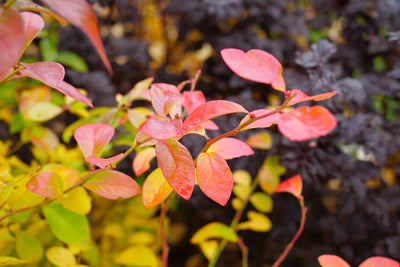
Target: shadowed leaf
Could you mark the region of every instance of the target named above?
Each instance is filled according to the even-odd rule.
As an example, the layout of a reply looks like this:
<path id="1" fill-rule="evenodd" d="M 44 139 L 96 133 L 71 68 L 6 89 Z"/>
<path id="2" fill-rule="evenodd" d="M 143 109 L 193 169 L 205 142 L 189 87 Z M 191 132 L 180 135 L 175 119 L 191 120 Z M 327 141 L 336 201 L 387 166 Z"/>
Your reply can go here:
<path id="1" fill-rule="evenodd" d="M 138 152 L 137 153 L 133 161 L 132 166 L 136 176 L 139 176 L 149 170 L 150 166 L 150 162 L 155 158 L 155 150 L 152 146 Z"/>

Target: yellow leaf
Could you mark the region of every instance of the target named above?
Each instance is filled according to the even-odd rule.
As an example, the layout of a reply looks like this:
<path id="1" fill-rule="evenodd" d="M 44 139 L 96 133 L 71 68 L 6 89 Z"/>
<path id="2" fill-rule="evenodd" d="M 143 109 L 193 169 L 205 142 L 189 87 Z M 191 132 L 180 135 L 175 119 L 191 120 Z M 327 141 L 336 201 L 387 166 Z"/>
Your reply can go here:
<path id="1" fill-rule="evenodd" d="M 117 254 L 114 258 L 114 262 L 118 264 L 129 265 L 141 266 L 152 267 L 157 267 L 158 265 L 158 260 L 156 255 L 153 250 L 146 246 L 136 245 L 134 246 L 128 247 L 128 248 Z"/>
<path id="2" fill-rule="evenodd" d="M 210 241 L 205 241 L 201 243 L 200 242 L 200 246 L 201 250 L 206 258 L 210 261 L 213 259 L 214 259 L 218 249 L 218 241 L 214 240 L 208 240 Z"/>
<path id="3" fill-rule="evenodd" d="M 58 198 L 58 202 L 65 208 L 70 210 L 76 213 L 84 215 L 88 214 L 91 210 L 92 204 L 91 205 L 92 200 L 85 189 L 81 187 L 78 187 L 64 195 L 63 197 Z"/>
<path id="4" fill-rule="evenodd" d="M 242 209 L 244 204 L 243 201 L 237 198 L 234 198 L 232 201 L 232 205 L 235 210 L 238 211 L 236 210 L 240 210 Z"/>
<path id="5" fill-rule="evenodd" d="M 17 265 L 27 263 L 25 262 L 27 261 L 12 257 L 8 257 L 0 256 L 0 266 L 4 266 Z"/>
<path id="6" fill-rule="evenodd" d="M 45 198 L 46 197 L 31 192 L 28 190 L 26 185 L 29 180 L 31 177 L 30 176 L 26 176 L 26 177 L 20 180 L 14 184 L 14 189 L 10 195 L 7 200 L 7 203 L 12 210 L 28 207 L 34 206 L 42 202 Z"/>
<path id="7" fill-rule="evenodd" d="M 270 134 L 266 131 L 261 131 L 259 132 L 254 134 L 249 137 L 246 141 L 247 144 L 254 148 L 267 150 L 271 148 L 272 144 L 272 138 Z"/>
<path id="8" fill-rule="evenodd" d="M 279 162 L 279 156 L 273 156 L 271 157 L 267 157 L 267 158 L 264 162 L 257 175 L 258 178 L 260 182 L 260 186 L 262 190 L 270 195 L 274 193 L 275 188 L 279 185 L 280 181 L 280 175 L 284 174 L 286 172 L 286 168 L 280 165 Z"/>
<path id="9" fill-rule="evenodd" d="M 252 180 L 250 175 L 247 171 L 243 170 L 237 170 L 233 172 L 233 177 L 236 184 L 241 185 L 250 186 Z"/>
<path id="10" fill-rule="evenodd" d="M 77 264 L 76 263 L 75 258 L 71 251 L 63 247 L 50 247 L 46 252 L 47 259 L 52 263 L 59 267 L 65 267 L 69 266 Z"/>
<path id="11" fill-rule="evenodd" d="M 166 199 L 173 190 L 166 180 L 162 173 L 160 168 L 157 168 L 147 177 L 143 185 L 142 194 L 142 199 L 143 205 L 147 208 L 155 207 L 159 204 L 165 199 Z"/>
<path id="12" fill-rule="evenodd" d="M 237 225 L 236 230 L 250 230 L 260 232 L 266 232 L 270 230 L 272 226 L 270 219 L 266 216 L 260 213 L 254 211 L 250 211 L 246 214 L 249 220 L 245 222 L 241 223 Z"/>
<path id="13" fill-rule="evenodd" d="M 129 238 L 129 239 L 128 243 L 133 244 L 134 244 L 150 245 L 154 243 L 155 239 L 154 235 L 148 232 L 142 231 L 136 231 L 138 232 L 134 232 Z"/>
<path id="14" fill-rule="evenodd" d="M 236 185 L 235 185 L 233 189 L 233 193 L 240 199 L 243 200 L 247 199 L 251 192 L 251 188 L 250 186 Z"/>
<path id="15" fill-rule="evenodd" d="M 223 238 L 231 242 L 237 242 L 238 238 L 236 232 L 226 225 L 218 222 L 213 222 L 206 225 L 201 228 L 194 234 L 190 240 L 190 243 L 194 244 L 198 244 L 203 242 L 209 239 L 218 238 Z"/>
<path id="16" fill-rule="evenodd" d="M 117 239 L 119 239 L 125 236 L 124 230 L 122 229 L 121 225 L 117 223 L 114 223 L 107 226 L 103 229 L 103 235 L 113 237 Z"/>

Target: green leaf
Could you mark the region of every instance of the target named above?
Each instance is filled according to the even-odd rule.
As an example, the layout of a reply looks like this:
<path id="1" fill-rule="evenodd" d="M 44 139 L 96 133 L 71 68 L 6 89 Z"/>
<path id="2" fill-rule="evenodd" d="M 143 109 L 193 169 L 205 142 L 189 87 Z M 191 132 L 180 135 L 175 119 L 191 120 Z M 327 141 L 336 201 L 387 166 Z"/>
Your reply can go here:
<path id="1" fill-rule="evenodd" d="M 245 222 L 241 223 L 237 225 L 236 230 L 250 230 L 260 232 L 266 232 L 270 230 L 272 226 L 272 224 L 269 218 L 263 214 L 254 211 L 250 211 L 246 214 L 249 220 Z"/>
<path id="2" fill-rule="evenodd" d="M 57 57 L 58 53 L 57 47 L 57 43 L 55 42 L 54 38 L 51 38 L 47 39 L 42 39 L 39 44 L 40 51 L 44 61 L 55 61 Z"/>
<path id="3" fill-rule="evenodd" d="M 46 219 L 50 226 L 50 228 L 55 236 L 62 241 L 68 244 L 73 244 L 88 245 L 90 238 L 90 230 L 88 221 L 86 216 L 76 213 L 64 208 L 62 205 L 56 202 L 53 202 L 48 205 L 43 207 L 43 213 Z"/>
<path id="4" fill-rule="evenodd" d="M 157 257 L 154 252 L 153 250 L 146 246 L 136 245 L 137 246 L 133 246 L 129 247 L 118 254 L 114 257 L 114 262 L 118 264 L 128 265 L 141 266 L 152 267 L 156 267 L 158 266 L 158 262 Z"/>
<path id="5" fill-rule="evenodd" d="M 250 196 L 250 201 L 253 206 L 259 211 L 264 213 L 271 212 L 273 208 L 273 202 L 271 197 L 265 193 L 261 192 L 256 192 Z"/>
<path id="6" fill-rule="evenodd" d="M 81 57 L 74 53 L 69 51 L 61 51 L 57 56 L 56 61 L 62 64 L 70 67 L 76 70 L 77 71 L 85 73 L 88 72 L 88 68 L 85 62 Z"/>
<path id="7" fill-rule="evenodd" d="M 43 254 L 43 249 L 42 245 L 39 240 L 25 232 L 22 231 L 17 233 L 16 240 L 16 249 L 18 254 L 20 258 L 29 262 L 37 262 L 42 258 Z"/>
<path id="8" fill-rule="evenodd" d="M 12 257 L 0 256 L 0 266 L 6 266 L 17 265 L 27 263 L 25 262 L 27 261 Z"/>
<path id="9" fill-rule="evenodd" d="M 201 228 L 194 234 L 190 240 L 190 243 L 195 244 L 199 244 L 209 239 L 218 238 L 223 238 L 231 242 L 237 242 L 238 238 L 236 232 L 226 225 L 218 222 L 213 222 L 206 225 Z"/>
<path id="10" fill-rule="evenodd" d="M 23 117 L 20 112 L 16 112 L 14 115 L 9 128 L 10 133 L 13 134 L 20 132 L 26 125 L 25 121 L 23 118 Z"/>

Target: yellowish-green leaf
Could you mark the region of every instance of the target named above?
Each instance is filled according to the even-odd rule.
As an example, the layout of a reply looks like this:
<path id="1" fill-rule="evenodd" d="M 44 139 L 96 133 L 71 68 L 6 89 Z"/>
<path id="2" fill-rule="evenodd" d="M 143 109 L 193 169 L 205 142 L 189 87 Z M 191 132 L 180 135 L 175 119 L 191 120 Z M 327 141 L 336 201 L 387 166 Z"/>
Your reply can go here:
<path id="1" fill-rule="evenodd" d="M 46 252 L 47 259 L 52 263 L 59 267 L 66 267 L 77 264 L 74 255 L 67 249 L 63 247 L 50 247 Z"/>
<path id="2" fill-rule="evenodd" d="M 269 218 L 263 214 L 254 211 L 250 211 L 246 214 L 249 220 L 245 222 L 237 224 L 236 230 L 250 230 L 260 232 L 266 232 L 270 230 L 272 226 L 272 224 Z"/>
<path id="3" fill-rule="evenodd" d="M 0 266 L 6 266 L 17 265 L 27 263 L 25 262 L 27 261 L 12 257 L 0 256 Z"/>
<path id="4" fill-rule="evenodd" d="M 85 215 L 89 213 L 91 209 L 92 205 L 91 202 L 92 200 L 85 189 L 81 187 L 78 187 L 64 195 L 63 197 L 58 198 L 58 201 L 63 207 L 76 213 Z"/>
<path id="5" fill-rule="evenodd" d="M 280 181 L 280 176 L 284 174 L 286 172 L 286 168 L 280 165 L 279 162 L 279 156 L 274 156 L 270 157 L 267 157 L 267 158 L 264 162 L 257 175 L 260 182 L 259 183 L 262 190 L 270 195 L 274 193 L 275 188 L 279 185 Z"/>
<path id="6" fill-rule="evenodd" d="M 17 233 L 16 238 L 16 248 L 18 255 L 20 258 L 29 262 L 37 262 L 42 258 L 43 254 L 43 249 L 42 245 L 38 239 L 26 233 L 26 232 L 21 231 Z"/>
<path id="7" fill-rule="evenodd" d="M 153 77 L 150 77 L 136 83 L 134 87 L 128 92 L 126 101 L 129 102 L 134 101 L 132 100 L 149 99 L 145 97 L 144 98 L 143 93 L 144 91 L 149 88 L 152 83 L 154 79 Z"/>
<path id="8" fill-rule="evenodd" d="M 238 241 L 238 237 L 235 231 L 230 228 L 226 225 L 219 222 L 213 222 L 206 225 L 201 228 L 194 234 L 190 240 L 190 243 L 195 244 L 199 244 L 209 239 L 220 238 L 222 238 L 234 243 Z"/>
<path id="9" fill-rule="evenodd" d="M 127 241 L 131 244 L 136 244 L 149 245 L 154 244 L 155 240 L 155 238 L 154 234 L 144 231 L 136 231 L 138 232 L 134 232 L 129 238 L 129 241 Z"/>
<path id="10" fill-rule="evenodd" d="M 218 250 L 218 246 L 219 242 L 216 240 L 208 240 L 210 241 L 205 241 L 201 243 L 200 244 L 200 248 L 205 257 L 210 261 L 215 258 L 215 256 Z"/>
<path id="11" fill-rule="evenodd" d="M 134 246 L 129 247 L 118 254 L 114 257 L 114 262 L 118 264 L 129 265 L 140 266 L 153 267 L 157 267 L 158 265 L 158 260 L 156 255 L 153 250 L 146 246 L 136 245 Z"/>
<path id="12" fill-rule="evenodd" d="M 144 123 L 149 116 L 153 116 L 155 114 L 150 109 L 143 107 L 137 107 L 128 110 L 128 118 L 132 125 L 137 128 L 143 123 Z"/>
<path id="13" fill-rule="evenodd" d="M 257 193 L 253 193 L 250 197 L 250 201 L 253 206 L 259 211 L 264 213 L 271 212 L 273 208 L 273 201 L 271 197 L 265 193 L 261 192 L 255 192 Z"/>
<path id="14" fill-rule="evenodd" d="M 254 134 L 249 137 L 246 141 L 247 144 L 254 148 L 267 150 L 271 148 L 272 146 L 272 138 L 270 134 L 266 131 L 261 131 L 259 132 Z"/>
<path id="15" fill-rule="evenodd" d="M 28 119 L 32 120 L 33 121 L 41 122 L 49 120 L 55 117 L 63 112 L 62 108 L 50 102 L 38 102 L 33 105 L 29 110 L 27 114 Z"/>
<path id="16" fill-rule="evenodd" d="M 231 203 L 232 203 L 232 205 L 235 211 L 236 209 L 236 211 L 239 210 L 243 209 L 244 204 L 243 201 L 238 198 L 234 198 Z"/>
<path id="17" fill-rule="evenodd" d="M 233 176 L 235 183 L 239 185 L 250 186 L 252 180 L 250 175 L 247 171 L 243 170 L 237 170 L 233 172 Z"/>
<path id="18" fill-rule="evenodd" d="M 107 236 L 112 237 L 118 239 L 122 239 L 125 235 L 124 229 L 123 229 L 121 224 L 117 223 L 113 223 L 109 225 L 108 225 L 105 227 L 104 227 L 102 232 L 104 236 Z"/>
<path id="19" fill-rule="evenodd" d="M 235 185 L 233 189 L 233 194 L 234 192 L 235 196 L 242 200 L 244 200 L 248 198 L 248 197 L 251 193 L 251 188 L 250 186 L 240 185 Z"/>

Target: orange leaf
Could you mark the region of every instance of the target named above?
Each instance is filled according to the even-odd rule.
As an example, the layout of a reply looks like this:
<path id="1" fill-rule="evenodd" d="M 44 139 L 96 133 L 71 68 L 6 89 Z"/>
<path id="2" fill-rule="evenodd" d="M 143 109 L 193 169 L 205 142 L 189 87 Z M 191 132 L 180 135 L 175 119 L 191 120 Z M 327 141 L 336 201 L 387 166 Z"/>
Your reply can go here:
<path id="1" fill-rule="evenodd" d="M 298 89 L 293 89 L 290 93 L 291 97 L 292 95 L 296 95 L 288 102 L 288 106 L 294 105 L 301 102 L 309 101 L 313 100 L 315 101 L 319 101 L 323 100 L 328 99 L 337 94 L 338 93 L 334 91 L 326 93 L 313 96 L 310 97 L 300 90 Z"/>
<path id="2" fill-rule="evenodd" d="M 269 84 L 275 89 L 280 91 L 285 92 L 285 83 L 282 74 L 282 67 L 279 61 L 272 55 L 262 50 L 254 49 L 245 52 L 238 49 L 230 48 L 228 49 L 222 49 L 221 54 L 222 58 L 228 67 L 236 74 L 241 77 L 252 81 Z"/>
<path id="3" fill-rule="evenodd" d="M 317 258 L 321 266 L 322 267 L 350 267 L 350 265 L 345 261 L 341 258 L 335 255 L 323 255 Z"/>
<path id="4" fill-rule="evenodd" d="M 280 193 L 284 192 L 289 193 L 293 195 L 297 198 L 300 199 L 302 198 L 301 193 L 302 195 L 302 180 L 300 175 L 296 175 L 282 182 L 275 188 L 275 192 Z"/>
<path id="5" fill-rule="evenodd" d="M 86 0 L 42 0 L 49 8 L 57 13 L 63 17 L 67 20 L 73 25 L 79 28 L 89 39 L 92 43 L 103 62 L 108 71 L 111 76 L 112 74 L 112 70 L 111 65 L 109 61 L 105 52 L 103 44 L 100 36 L 98 28 L 95 14 L 92 8 Z"/>
<path id="6" fill-rule="evenodd" d="M 212 153 L 201 153 L 198 158 L 196 169 L 196 174 L 199 186 L 202 191 L 211 199 L 223 206 L 225 206 L 230 197 L 233 187 L 234 181 L 232 173 L 228 165 L 225 160 L 219 155 L 215 153 L 211 152 Z"/>
<path id="7" fill-rule="evenodd" d="M 337 123 L 336 118 L 325 108 L 321 106 L 316 106 L 310 107 L 306 106 L 304 107 L 300 107 L 286 113 L 282 114 L 278 123 L 278 127 L 280 131 L 284 136 L 293 141 L 302 141 L 326 135 L 332 131 L 336 127 Z"/>
<path id="8" fill-rule="evenodd" d="M 155 148 L 158 165 L 167 181 L 172 188 L 183 198 L 187 200 L 189 199 L 192 193 L 195 181 L 195 169 L 192 157 L 190 153 L 185 146 L 184 146 L 175 140 L 169 139 L 167 140 L 158 141 Z"/>
<path id="9" fill-rule="evenodd" d="M 144 173 L 150 168 L 150 164 L 151 160 L 155 157 L 155 150 L 152 146 L 138 152 L 137 153 L 133 161 L 132 166 L 136 176 L 139 176 Z"/>
<path id="10" fill-rule="evenodd" d="M 396 261 L 389 258 L 376 256 L 377 257 L 371 257 L 366 260 L 359 265 L 359 267 L 399 267 L 400 265 L 400 263 Z"/>
<path id="11" fill-rule="evenodd" d="M 155 169 L 146 179 L 143 185 L 142 194 L 142 202 L 146 208 L 150 208 L 155 206 L 161 203 L 173 190 L 164 177 L 160 168 Z"/>
<path id="12" fill-rule="evenodd" d="M 207 151 L 207 153 L 213 152 L 216 153 L 225 159 L 230 159 L 239 157 L 244 156 L 248 156 L 254 154 L 254 153 L 250 146 L 248 145 L 244 142 L 238 139 L 227 137 L 229 138 L 224 138 L 211 145 Z"/>

